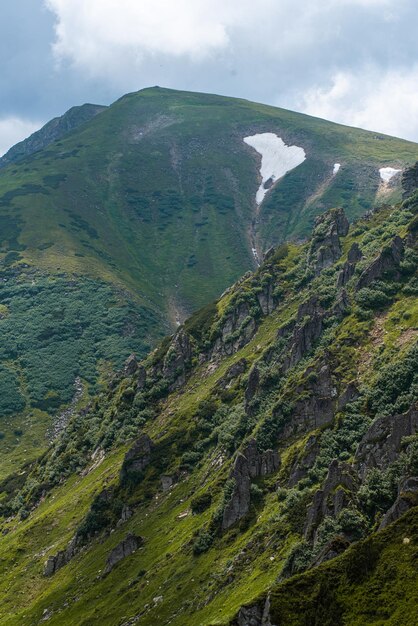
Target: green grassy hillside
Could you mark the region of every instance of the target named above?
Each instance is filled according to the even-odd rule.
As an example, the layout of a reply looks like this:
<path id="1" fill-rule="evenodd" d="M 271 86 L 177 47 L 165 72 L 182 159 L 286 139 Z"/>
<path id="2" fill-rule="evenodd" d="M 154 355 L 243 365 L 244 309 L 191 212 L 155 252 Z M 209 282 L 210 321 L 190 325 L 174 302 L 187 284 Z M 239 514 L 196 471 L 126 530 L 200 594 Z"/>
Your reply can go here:
<path id="1" fill-rule="evenodd" d="M 312 239 L 303 244 L 287 243 L 272 251 L 258 270 L 245 276 L 216 301 L 196 313 L 148 357 L 100 391 L 86 410 L 75 411 L 47 452 L 1 482 L 1 539 L 0 622 L 8 626 L 35 625 L 44 620 L 52 626 L 134 625 L 214 626 L 243 621 L 243 606 L 257 607 L 271 589 L 271 623 L 286 624 L 410 624 L 416 608 L 416 515 L 418 358 L 418 282 L 417 223 L 418 197 L 416 193 L 401 204 L 385 206 L 349 226 L 342 212 L 334 209 L 316 223 Z M 346 554 L 318 567 L 331 549 Z M 412 508 L 394 527 L 389 522 Z M 318 622 L 315 611 L 318 606 L 325 621 Z M 290 579 L 277 587 L 278 577 Z"/>
<path id="2" fill-rule="evenodd" d="M 3 168 L 0 173 L 0 279 L 5 287 L 0 294 L 0 326 L 7 344 L 0 354 L 0 396 L 6 397 L 0 412 L 0 452 L 13 462 L 14 456 L 28 460 L 45 445 L 45 433 L 74 394 L 74 381 L 79 376 L 87 394 L 100 380 L 101 371 L 120 367 L 131 350 L 144 357 L 149 347 L 199 307 L 208 303 L 247 270 L 256 267 L 251 247 L 257 247 L 259 255 L 273 244 L 307 236 L 318 213 L 333 206 L 342 205 L 350 218 L 358 217 L 376 202 L 400 199 L 400 186 L 381 188 L 378 169 L 384 165 L 402 168 L 418 159 L 418 145 L 374 133 L 348 128 L 285 110 L 224 97 L 154 88 L 128 95 L 42 149 Z M 255 204 L 260 162 L 256 152 L 242 141 L 246 135 L 272 131 L 289 144 L 303 147 L 308 158 L 273 187 L 258 210 Z M 341 162 L 341 170 L 333 177 L 333 163 Z"/>

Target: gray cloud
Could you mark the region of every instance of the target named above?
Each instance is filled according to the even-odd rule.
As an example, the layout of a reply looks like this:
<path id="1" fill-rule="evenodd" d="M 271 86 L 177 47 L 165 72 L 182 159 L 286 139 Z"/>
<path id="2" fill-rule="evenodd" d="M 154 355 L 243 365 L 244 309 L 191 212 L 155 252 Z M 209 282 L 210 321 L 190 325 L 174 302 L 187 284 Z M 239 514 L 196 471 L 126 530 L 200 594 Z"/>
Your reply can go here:
<path id="1" fill-rule="evenodd" d="M 12 117 L 31 122 L 48 119 L 73 105 L 86 101 L 108 103 L 125 92 L 156 84 L 177 88 L 222 93 L 287 107 L 347 123 L 418 140 L 418 45 L 415 29 L 418 22 L 418 6 L 414 0 L 267 0 L 178 0 L 169 4 L 164 0 L 41 0 L 16 0 L 1 10 L 0 53 L 2 62 L 0 120 Z"/>

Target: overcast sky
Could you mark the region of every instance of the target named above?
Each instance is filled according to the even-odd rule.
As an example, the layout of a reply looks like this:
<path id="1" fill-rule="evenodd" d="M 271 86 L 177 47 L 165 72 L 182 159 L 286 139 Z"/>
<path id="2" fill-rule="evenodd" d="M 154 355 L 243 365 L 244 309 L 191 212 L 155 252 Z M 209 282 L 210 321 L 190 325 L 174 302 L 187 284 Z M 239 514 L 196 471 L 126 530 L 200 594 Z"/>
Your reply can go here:
<path id="1" fill-rule="evenodd" d="M 109 104 L 124 93 L 153 85 L 231 95 L 305 112 L 329 119 L 418 141 L 418 1 L 412 0 L 3 0 L 0 9 L 0 153 L 50 119 L 83 102 Z"/>

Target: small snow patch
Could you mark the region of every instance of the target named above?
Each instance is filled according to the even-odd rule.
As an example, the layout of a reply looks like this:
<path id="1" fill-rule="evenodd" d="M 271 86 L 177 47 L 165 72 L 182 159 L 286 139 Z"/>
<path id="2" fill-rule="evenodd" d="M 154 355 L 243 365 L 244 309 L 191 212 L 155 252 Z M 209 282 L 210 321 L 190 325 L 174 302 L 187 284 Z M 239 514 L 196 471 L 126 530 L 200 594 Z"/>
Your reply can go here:
<path id="1" fill-rule="evenodd" d="M 380 177 L 383 182 L 388 183 L 393 177 L 394 176 L 402 171 L 401 169 L 397 169 L 390 167 L 383 167 L 385 168 L 380 168 L 379 171 Z"/>
<path id="2" fill-rule="evenodd" d="M 340 163 L 335 163 L 333 167 L 333 175 L 336 175 L 340 169 L 341 165 Z"/>
<path id="3" fill-rule="evenodd" d="M 306 156 L 304 149 L 297 146 L 287 146 L 280 137 L 272 133 L 263 133 L 245 137 L 243 140 L 246 144 L 254 148 L 261 156 L 261 166 L 260 170 L 262 181 L 256 195 L 256 201 L 259 206 L 263 200 L 268 190 L 274 182 L 299 165 L 305 160 Z"/>

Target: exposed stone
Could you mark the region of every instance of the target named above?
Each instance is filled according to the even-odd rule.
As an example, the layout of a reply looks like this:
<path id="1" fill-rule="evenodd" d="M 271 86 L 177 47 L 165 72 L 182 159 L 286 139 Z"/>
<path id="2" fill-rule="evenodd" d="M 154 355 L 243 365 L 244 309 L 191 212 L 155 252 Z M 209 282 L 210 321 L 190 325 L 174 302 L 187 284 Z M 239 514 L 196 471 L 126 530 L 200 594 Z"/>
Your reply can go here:
<path id="1" fill-rule="evenodd" d="M 271 621 L 270 610 L 270 598 L 268 595 L 266 599 L 250 606 L 243 606 L 239 611 L 236 618 L 231 622 L 231 626 L 274 626 Z"/>
<path id="2" fill-rule="evenodd" d="M 50 556 L 45 563 L 43 572 L 44 576 L 49 577 L 54 574 L 71 560 L 76 553 L 78 548 L 79 540 L 77 536 L 74 536 L 68 544 L 65 550 L 60 551 L 55 555 Z"/>
<path id="3" fill-rule="evenodd" d="M 135 354 L 132 353 L 127 359 L 125 362 L 124 369 L 124 375 L 127 376 L 131 376 L 137 371 L 138 367 L 138 362 Z"/>
<path id="4" fill-rule="evenodd" d="M 396 281 L 400 277 L 399 266 L 402 260 L 404 251 L 404 246 L 402 240 L 399 236 L 396 236 L 389 245 L 382 249 L 382 250 L 378 256 L 362 273 L 356 286 L 356 290 L 372 285 L 374 281 L 388 277 Z"/>
<path id="5" fill-rule="evenodd" d="M 370 426 L 360 443 L 357 450 L 355 458 L 360 477 L 363 479 L 367 471 L 372 468 L 384 469 L 397 459 L 401 448 L 401 443 L 403 438 L 418 433 L 418 410 L 412 406 L 408 413 L 392 416 L 384 416 L 376 419 Z"/>
<path id="6" fill-rule="evenodd" d="M 403 198 L 405 199 L 409 197 L 415 193 L 418 189 L 418 161 L 412 167 L 405 169 L 402 175 L 402 180 Z"/>
<path id="7" fill-rule="evenodd" d="M 311 565 L 311 567 L 315 567 L 342 554 L 350 545 L 350 543 L 345 537 L 341 536 L 337 536 L 333 538 L 325 545 Z"/>
<path id="8" fill-rule="evenodd" d="M 237 378 L 246 371 L 248 365 L 246 358 L 241 358 L 240 360 L 230 366 L 222 378 L 218 382 L 218 386 L 224 388 L 228 388 L 233 380 Z"/>
<path id="9" fill-rule="evenodd" d="M 144 542 L 143 538 L 132 534 L 133 533 L 128 533 L 125 539 L 120 542 L 110 553 L 107 559 L 106 566 L 104 570 L 104 575 L 110 572 L 116 564 L 136 551 Z"/>
<path id="10" fill-rule="evenodd" d="M 411 508 L 418 505 L 418 477 L 410 477 L 405 480 L 403 480 L 399 486 L 397 499 L 390 509 L 386 512 L 381 521 L 379 526 L 379 530 L 383 529 L 396 520 Z"/>
<path id="11" fill-rule="evenodd" d="M 137 391 L 142 391 L 144 388 L 146 384 L 147 376 L 145 368 L 143 366 L 139 366 L 137 372 L 137 378 L 136 376 L 137 382 Z"/>
<path id="12" fill-rule="evenodd" d="M 294 329 L 289 344 L 289 349 L 284 360 L 283 369 L 284 373 L 299 362 L 311 349 L 322 333 L 324 312 L 318 303 L 317 298 L 313 297 L 299 307 L 297 318 L 298 325 Z"/>
<path id="13" fill-rule="evenodd" d="M 149 436 L 143 433 L 136 441 L 126 454 L 122 465 L 121 474 L 121 482 L 130 477 L 133 477 L 144 470 L 150 462 L 153 447 L 153 443 Z"/>
<path id="14" fill-rule="evenodd" d="M 168 475 L 162 475 L 160 479 L 163 491 L 168 491 L 173 485 L 173 480 L 172 476 Z"/>
<path id="15" fill-rule="evenodd" d="M 126 504 L 124 504 L 121 512 L 121 516 L 118 522 L 118 526 L 119 525 L 126 522 L 126 521 L 132 517 L 133 513 L 130 507 Z"/>
<path id="16" fill-rule="evenodd" d="M 288 482 L 288 487 L 294 487 L 299 481 L 307 476 L 308 472 L 314 465 L 320 449 L 320 443 L 318 437 L 315 435 L 310 435 L 302 452 L 295 460 L 292 465 Z"/>
<path id="17" fill-rule="evenodd" d="M 322 488 L 315 493 L 311 507 L 308 510 L 305 526 L 304 533 L 306 539 L 315 541 L 317 529 L 323 519 L 328 515 L 336 517 L 352 500 L 358 485 L 356 476 L 351 466 L 345 463 L 340 463 L 334 459 L 329 466 L 328 473 Z"/>
<path id="18" fill-rule="evenodd" d="M 342 251 L 340 241 L 340 236 L 346 236 L 349 229 L 349 223 L 342 209 L 332 209 L 316 218 L 308 259 L 308 263 L 314 270 L 317 275 L 326 267 L 331 265 L 340 258 Z"/>
<path id="19" fill-rule="evenodd" d="M 360 393 L 357 387 L 355 382 L 350 382 L 347 386 L 343 393 L 339 396 L 337 404 L 337 410 L 339 411 L 343 409 L 347 404 L 355 400 L 359 397 Z"/>
<path id="20" fill-rule="evenodd" d="M 355 267 L 357 263 L 363 256 L 361 251 L 356 241 L 351 247 L 348 253 L 347 260 L 340 272 L 337 279 L 337 287 L 344 287 L 354 274 L 355 272 Z"/>
<path id="21" fill-rule="evenodd" d="M 256 440 L 251 440 L 245 449 L 243 453 L 238 453 L 230 476 L 234 481 L 234 489 L 230 499 L 226 505 L 224 510 L 222 524 L 222 529 L 225 530 L 229 528 L 248 513 L 250 506 L 250 495 L 251 479 L 271 474 L 279 468 L 280 460 L 277 451 L 268 450 L 264 452 L 260 453 L 257 448 Z"/>
<path id="22" fill-rule="evenodd" d="M 248 409 L 248 405 L 250 401 L 254 398 L 258 390 L 260 379 L 260 371 L 256 365 L 252 367 L 249 375 L 248 380 L 247 386 L 245 392 L 246 409 Z"/>
<path id="23" fill-rule="evenodd" d="M 257 298 L 261 309 L 264 315 L 268 315 L 274 310 L 275 306 L 275 302 L 273 293 L 274 289 L 273 284 L 269 283 L 261 292 L 257 293 Z"/>
<path id="24" fill-rule="evenodd" d="M 162 370 L 163 377 L 171 382 L 169 389 L 171 391 L 182 386 L 186 382 L 187 373 L 190 368 L 193 353 L 190 338 L 183 328 L 180 328 L 173 338 L 164 359 Z"/>

